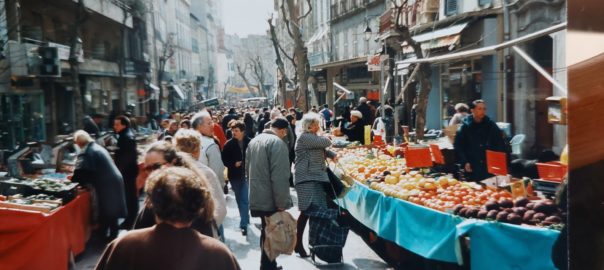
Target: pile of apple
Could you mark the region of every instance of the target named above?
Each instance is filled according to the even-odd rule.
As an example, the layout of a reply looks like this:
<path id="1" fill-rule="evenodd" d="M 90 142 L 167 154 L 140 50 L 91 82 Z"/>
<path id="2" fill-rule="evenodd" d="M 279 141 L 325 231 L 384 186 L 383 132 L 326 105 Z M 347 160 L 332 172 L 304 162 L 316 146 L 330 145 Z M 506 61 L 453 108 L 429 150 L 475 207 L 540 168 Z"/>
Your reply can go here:
<path id="1" fill-rule="evenodd" d="M 484 219 L 519 225 L 524 224 L 543 226 L 548 226 L 560 224 L 566 215 L 558 208 L 552 200 L 544 200 L 532 202 L 526 198 L 521 197 L 513 201 L 509 198 L 501 198 L 498 200 L 490 200 L 481 207 L 470 207 L 458 205 L 454 208 L 453 213 L 462 217 Z"/>
<path id="2" fill-rule="evenodd" d="M 341 164 L 348 175 L 360 181 L 372 180 L 373 181 L 384 181 L 387 174 L 390 174 L 399 176 L 404 173 L 405 164 L 404 159 L 399 159 L 365 148 L 356 148 L 354 149 L 339 149 L 337 150 Z"/>
<path id="3" fill-rule="evenodd" d="M 505 192 L 497 192 L 474 183 L 463 183 L 449 176 L 442 176 L 437 179 L 424 176 L 416 171 L 412 171 L 407 174 L 400 175 L 390 174 L 385 176 L 384 182 L 371 182 L 370 187 L 375 190 L 382 191 L 387 195 L 405 200 L 443 212 L 453 208 L 459 204 L 469 207 L 472 206 L 480 206 L 487 202 L 490 198 L 506 196 L 504 197 L 512 196 Z"/>

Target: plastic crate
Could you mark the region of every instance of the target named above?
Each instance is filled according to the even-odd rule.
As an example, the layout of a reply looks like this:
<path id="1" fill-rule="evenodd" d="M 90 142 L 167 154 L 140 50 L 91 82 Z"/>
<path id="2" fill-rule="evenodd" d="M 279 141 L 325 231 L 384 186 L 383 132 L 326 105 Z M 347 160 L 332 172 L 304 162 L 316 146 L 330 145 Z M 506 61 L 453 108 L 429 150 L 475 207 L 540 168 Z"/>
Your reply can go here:
<path id="1" fill-rule="evenodd" d="M 541 179 L 546 180 L 560 182 L 563 180 L 567 172 L 567 167 L 559 162 L 549 162 L 545 163 L 536 163 L 539 176 Z"/>

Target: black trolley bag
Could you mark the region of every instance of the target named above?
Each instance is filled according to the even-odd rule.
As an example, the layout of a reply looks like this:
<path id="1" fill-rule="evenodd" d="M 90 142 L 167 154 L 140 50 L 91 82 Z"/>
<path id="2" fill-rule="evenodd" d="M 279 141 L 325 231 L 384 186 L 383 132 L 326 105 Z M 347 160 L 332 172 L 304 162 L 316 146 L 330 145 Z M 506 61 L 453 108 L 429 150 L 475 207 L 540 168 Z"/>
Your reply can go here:
<path id="1" fill-rule="evenodd" d="M 332 178 L 337 178 L 333 172 L 328 173 L 331 183 L 327 184 L 325 189 L 328 199 L 328 205 L 331 205 L 329 209 L 318 208 L 312 205 L 307 212 L 309 216 L 309 242 L 311 259 L 316 266 L 317 264 L 316 257 L 330 265 L 343 264 L 343 259 L 342 250 L 346 242 L 349 230 L 349 227 L 342 222 L 342 213 L 338 205 L 329 201 L 339 197 L 344 192 L 345 194 L 345 189 L 341 187 L 334 188 L 333 183 L 341 181 Z"/>

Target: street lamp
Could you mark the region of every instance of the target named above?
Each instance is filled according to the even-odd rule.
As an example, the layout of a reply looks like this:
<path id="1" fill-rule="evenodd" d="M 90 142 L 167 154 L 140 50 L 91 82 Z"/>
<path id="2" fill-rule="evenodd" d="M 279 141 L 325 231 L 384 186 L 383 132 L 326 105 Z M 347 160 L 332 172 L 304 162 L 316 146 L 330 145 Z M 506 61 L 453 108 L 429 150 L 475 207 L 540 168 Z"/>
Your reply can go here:
<path id="1" fill-rule="evenodd" d="M 364 37 L 365 41 L 369 41 L 371 38 L 372 34 L 372 30 L 367 23 L 367 26 L 364 32 Z"/>

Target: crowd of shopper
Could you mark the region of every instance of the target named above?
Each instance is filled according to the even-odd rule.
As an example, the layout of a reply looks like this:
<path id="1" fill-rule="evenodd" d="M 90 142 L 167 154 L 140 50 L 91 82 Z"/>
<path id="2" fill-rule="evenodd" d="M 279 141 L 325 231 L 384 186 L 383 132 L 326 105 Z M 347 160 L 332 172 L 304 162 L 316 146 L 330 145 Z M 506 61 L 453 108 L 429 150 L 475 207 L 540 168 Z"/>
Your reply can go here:
<path id="1" fill-rule="evenodd" d="M 213 264 L 207 269 L 239 269 L 236 259 L 224 244 L 224 220 L 227 212 L 225 197 L 229 184 L 236 198 L 240 219 L 238 227 L 243 236 L 247 235 L 251 217 L 261 217 L 261 269 L 278 269 L 276 261 L 264 250 L 266 218 L 293 206 L 289 188 L 294 187 L 298 197 L 297 207 L 302 212 L 298 218 L 295 251 L 301 257 L 308 257 L 302 238 L 307 224 L 324 224 L 324 220 L 337 218 L 326 189 L 329 180 L 326 170 L 326 158 L 338 160 L 336 153 L 328 150 L 333 141 L 326 135 L 329 130 L 336 136 L 346 135 L 350 141 L 365 142 L 365 126 L 369 126 L 383 135 L 386 141 L 391 142 L 394 131 L 393 108 L 384 106 L 384 115 L 380 116 L 376 104 L 361 98 L 357 106 L 349 106 L 339 118 L 325 105 L 319 110 L 315 107 L 305 113 L 295 108 L 231 108 L 227 111 L 202 110 L 197 112 L 168 114 L 163 110 L 157 118 L 158 128 L 155 134 L 156 142 L 149 146 L 144 153 L 144 173 L 148 174 L 144 207 L 139 210 L 136 179 L 139 172 L 137 147 L 130 120 L 127 116 L 115 116 L 113 126 L 118 141 L 114 164 L 107 150 L 96 144 L 87 132 L 82 130 L 75 133 L 75 143 L 82 149 L 73 179 L 94 188 L 98 194 L 100 221 L 103 237 L 109 231 L 110 244 L 98 264 L 97 269 L 194 269 L 190 267 L 205 260 Z M 97 135 L 100 115 L 86 118 L 87 131 Z M 120 228 L 134 230 L 117 239 L 119 218 L 126 218 Z M 176 252 L 178 244 L 185 246 L 183 255 Z"/>

